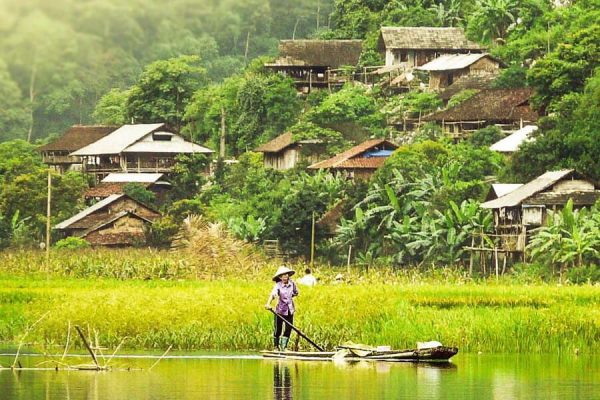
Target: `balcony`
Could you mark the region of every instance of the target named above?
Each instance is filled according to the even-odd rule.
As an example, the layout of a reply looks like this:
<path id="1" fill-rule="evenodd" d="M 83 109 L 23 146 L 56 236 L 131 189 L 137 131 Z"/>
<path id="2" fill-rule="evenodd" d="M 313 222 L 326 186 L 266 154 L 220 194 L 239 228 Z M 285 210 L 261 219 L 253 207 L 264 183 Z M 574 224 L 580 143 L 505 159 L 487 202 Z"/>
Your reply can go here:
<path id="1" fill-rule="evenodd" d="M 42 157 L 43 163 L 48 164 L 72 164 L 81 163 L 81 158 L 77 156 L 59 155 L 42 155 Z"/>

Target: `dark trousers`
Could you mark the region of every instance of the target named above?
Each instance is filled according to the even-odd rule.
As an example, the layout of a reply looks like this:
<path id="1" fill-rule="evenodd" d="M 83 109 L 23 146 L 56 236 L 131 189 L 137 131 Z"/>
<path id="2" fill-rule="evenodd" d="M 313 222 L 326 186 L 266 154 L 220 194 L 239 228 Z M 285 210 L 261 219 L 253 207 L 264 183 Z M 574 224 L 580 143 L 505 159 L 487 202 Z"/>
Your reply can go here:
<path id="1" fill-rule="evenodd" d="M 284 323 L 279 316 L 275 316 L 274 327 L 275 325 L 275 330 L 274 337 L 278 340 L 282 333 L 282 327 L 283 329 L 283 336 L 289 338 L 291 333 L 291 327 L 287 324 L 286 323 L 284 329 L 283 327 Z M 293 314 L 288 314 L 290 315 L 281 315 L 284 319 L 292 324 L 293 324 Z"/>

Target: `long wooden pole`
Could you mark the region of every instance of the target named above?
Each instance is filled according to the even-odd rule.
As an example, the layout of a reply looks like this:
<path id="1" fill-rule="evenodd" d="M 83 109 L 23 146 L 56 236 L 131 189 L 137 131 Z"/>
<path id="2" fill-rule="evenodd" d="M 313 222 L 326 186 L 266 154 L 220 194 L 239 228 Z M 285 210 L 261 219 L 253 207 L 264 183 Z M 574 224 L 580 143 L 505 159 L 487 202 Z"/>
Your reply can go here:
<path id="1" fill-rule="evenodd" d="M 320 351 L 322 352 L 326 351 L 324 349 L 314 342 L 309 338 L 295 326 L 273 310 L 271 307 L 269 310 L 272 313 L 295 331 L 299 334 L 298 335 L 305 339 L 312 345 Z"/>
<path id="2" fill-rule="evenodd" d="M 48 273 L 50 267 L 49 263 L 50 259 L 50 245 L 51 223 L 51 189 L 52 181 L 50 168 L 48 168 L 47 183 L 47 214 L 45 246 L 46 256 L 46 269 Z"/>
<path id="3" fill-rule="evenodd" d="M 312 217 L 311 236 L 311 255 L 310 264 L 312 268 L 314 265 L 314 259 L 315 239 L 315 214 L 313 210 Z"/>
<path id="4" fill-rule="evenodd" d="M 100 369 L 100 366 L 94 352 L 88 343 L 81 329 L 77 324 L 75 327 L 83 342 L 85 346 L 92 358 L 97 368 Z"/>

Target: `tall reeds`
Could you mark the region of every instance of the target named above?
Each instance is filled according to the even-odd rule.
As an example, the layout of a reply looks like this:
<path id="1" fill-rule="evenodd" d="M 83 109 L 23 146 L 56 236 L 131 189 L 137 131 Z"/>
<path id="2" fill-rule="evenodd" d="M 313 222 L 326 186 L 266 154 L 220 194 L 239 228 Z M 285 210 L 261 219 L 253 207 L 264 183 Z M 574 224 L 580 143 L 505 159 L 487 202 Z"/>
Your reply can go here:
<path id="1" fill-rule="evenodd" d="M 44 268 L 43 255 L 36 253 L 0 253 L 0 342 L 15 343 L 28 325 L 48 311 L 47 317 L 28 335 L 28 340 L 48 348 L 63 346 L 69 322 L 94 329 L 104 345 L 115 347 L 127 336 L 126 346 L 135 349 L 165 349 L 172 345 L 175 350 L 196 350 L 249 351 L 265 348 L 271 344 L 272 316 L 262 308 L 272 285 L 270 278 L 277 265 L 262 264 L 249 269 L 225 265 L 206 276 L 201 275 L 193 257 L 182 253 L 140 250 L 65 252 L 52 254 L 49 273 Z M 318 266 L 314 274 L 321 279 L 315 288 L 300 287 L 295 324 L 315 341 L 329 348 L 348 340 L 375 345 L 390 345 L 396 348 L 411 348 L 417 341 L 438 340 L 467 352 L 519 352 L 524 353 L 595 352 L 600 338 L 600 287 L 591 285 L 571 286 L 513 284 L 509 279 L 474 282 L 459 271 L 450 268 L 427 274 L 414 270 L 396 271 L 386 269 L 363 272 L 354 269 L 350 271 Z M 345 278 L 341 283 L 332 279 L 341 271 Z M 300 341 L 301 348 L 310 349 L 309 344 Z"/>

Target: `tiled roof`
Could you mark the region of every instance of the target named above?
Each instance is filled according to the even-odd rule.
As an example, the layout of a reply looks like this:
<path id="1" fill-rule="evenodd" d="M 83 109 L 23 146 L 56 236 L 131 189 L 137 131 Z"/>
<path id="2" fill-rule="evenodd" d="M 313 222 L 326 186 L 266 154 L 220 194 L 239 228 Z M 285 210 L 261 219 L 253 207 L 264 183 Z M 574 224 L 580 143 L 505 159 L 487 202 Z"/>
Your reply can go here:
<path id="1" fill-rule="evenodd" d="M 391 49 L 429 49 L 452 50 L 484 50 L 484 47 L 474 42 L 469 41 L 461 28 L 453 28 L 447 27 L 443 28 L 433 27 L 382 27 L 380 37 L 380 48 Z"/>
<path id="2" fill-rule="evenodd" d="M 381 167 L 386 161 L 387 157 L 371 157 L 369 158 L 358 157 L 349 159 L 338 164 L 332 168 L 341 169 L 377 169 Z"/>
<path id="3" fill-rule="evenodd" d="M 100 139 L 118 128 L 115 126 L 94 126 L 75 125 L 70 128 L 59 138 L 45 145 L 41 146 L 36 150 L 41 151 L 67 151 L 72 152 L 90 144 Z"/>
<path id="4" fill-rule="evenodd" d="M 104 198 L 114 194 L 122 194 L 124 186 L 128 183 L 122 182 L 118 183 L 101 183 L 93 187 L 87 189 L 84 193 L 84 197 L 89 198 Z"/>
<path id="5" fill-rule="evenodd" d="M 441 111 L 428 115 L 423 118 L 424 121 L 444 121 L 448 122 L 469 121 L 517 121 L 521 120 L 530 122 L 538 119 L 538 114 L 529 107 L 529 100 L 532 94 L 532 88 L 518 88 L 516 89 L 495 89 L 483 90 L 467 100 L 449 109 Z"/>
<path id="6" fill-rule="evenodd" d="M 295 142 L 293 140 L 293 136 L 291 132 L 287 132 L 258 147 L 255 151 L 259 152 L 268 153 L 275 153 L 279 152 Z"/>
<path id="7" fill-rule="evenodd" d="M 346 164 L 349 160 L 354 158 L 371 149 L 377 147 L 396 149 L 396 145 L 384 139 L 371 139 L 360 144 L 327 160 L 321 161 L 310 166 L 308 168 L 312 169 L 333 168 L 337 168 L 341 165 L 357 165 L 353 167 L 340 167 L 343 168 L 373 168 L 366 165 L 374 165 L 379 161 L 357 161 Z M 385 160 L 385 157 L 373 157 L 368 160 L 381 159 Z M 360 157 L 361 160 L 366 160 L 368 159 Z"/>
<path id="8" fill-rule="evenodd" d="M 281 40 L 279 46 L 279 58 L 272 64 L 265 64 L 269 66 L 318 66 L 334 68 L 338 68 L 342 66 L 357 66 L 362 50 L 362 40 Z"/>

